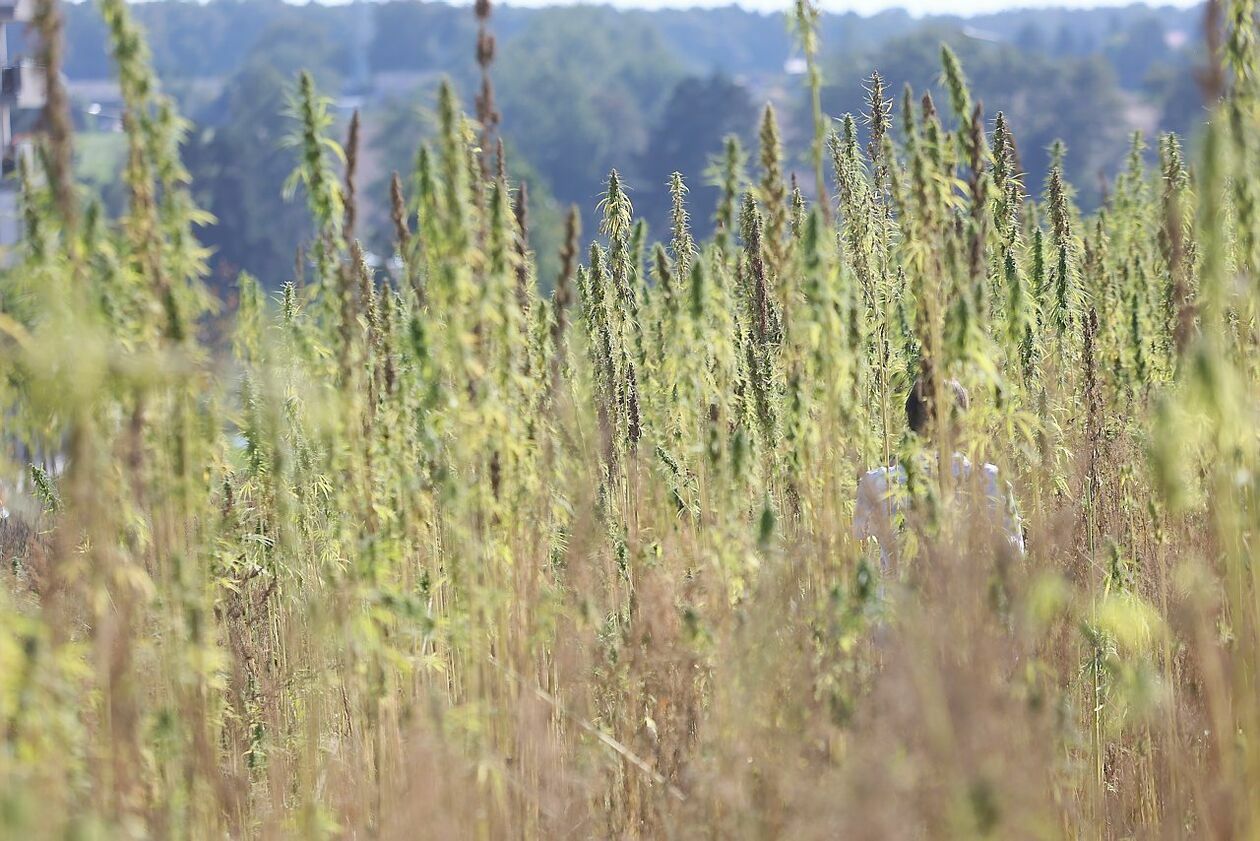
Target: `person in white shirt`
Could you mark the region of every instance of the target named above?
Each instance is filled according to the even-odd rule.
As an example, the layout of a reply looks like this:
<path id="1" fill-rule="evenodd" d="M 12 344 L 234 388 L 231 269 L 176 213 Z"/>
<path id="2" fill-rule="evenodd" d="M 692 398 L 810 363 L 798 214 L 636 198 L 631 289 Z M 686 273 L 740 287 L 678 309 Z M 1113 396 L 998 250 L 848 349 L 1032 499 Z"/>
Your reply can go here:
<path id="1" fill-rule="evenodd" d="M 896 464 L 871 470 L 860 477 L 852 532 L 860 542 L 874 537 L 879 546 L 882 566 L 887 573 L 899 551 L 899 535 L 908 497 L 905 465 Z M 963 497 L 977 490 L 985 497 L 982 510 L 986 510 L 1013 550 L 1021 556 L 1025 553 L 1022 525 L 1009 486 L 1003 491 L 996 466 L 986 463 L 977 470 L 963 454 L 954 453 L 951 466 L 953 479 Z M 925 381 L 920 378 L 911 390 L 905 405 L 909 429 L 921 436 L 926 436 L 932 416 Z M 945 384 L 956 411 L 965 411 L 969 405 L 969 395 L 960 384 L 952 380 Z M 924 455 L 922 468 L 929 473 L 934 469 L 934 459 Z"/>

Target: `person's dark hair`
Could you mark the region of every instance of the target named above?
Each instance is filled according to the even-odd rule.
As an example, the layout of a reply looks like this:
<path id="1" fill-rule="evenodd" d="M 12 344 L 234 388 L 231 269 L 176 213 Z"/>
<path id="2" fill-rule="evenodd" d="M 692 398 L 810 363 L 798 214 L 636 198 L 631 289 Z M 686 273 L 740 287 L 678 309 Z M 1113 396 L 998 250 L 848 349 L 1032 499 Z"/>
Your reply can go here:
<path id="1" fill-rule="evenodd" d="M 923 378 L 918 378 L 911 389 L 905 407 L 908 425 L 911 430 L 920 435 L 926 435 L 933 413 L 931 408 L 933 396 L 929 392 L 929 382 Z M 966 411 L 969 407 L 969 396 L 967 390 L 957 381 L 952 379 L 945 382 L 945 389 L 949 397 L 952 397 L 954 408 L 959 411 Z"/>

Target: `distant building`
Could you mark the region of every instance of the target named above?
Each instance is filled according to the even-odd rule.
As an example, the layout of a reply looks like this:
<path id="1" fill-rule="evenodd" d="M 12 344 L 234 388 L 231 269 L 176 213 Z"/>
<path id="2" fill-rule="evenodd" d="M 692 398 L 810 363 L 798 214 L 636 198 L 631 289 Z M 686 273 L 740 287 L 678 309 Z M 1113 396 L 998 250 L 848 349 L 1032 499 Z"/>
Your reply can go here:
<path id="1" fill-rule="evenodd" d="M 5 259 L 4 250 L 16 244 L 21 237 L 21 220 L 18 199 L 18 185 L 14 176 L 19 157 L 30 148 L 30 140 L 15 137 L 12 126 L 12 111 L 43 108 L 46 97 L 46 79 L 44 70 L 26 58 L 11 62 L 8 53 L 8 25 L 29 22 L 34 14 L 33 0 L 0 0 L 0 260 Z"/>

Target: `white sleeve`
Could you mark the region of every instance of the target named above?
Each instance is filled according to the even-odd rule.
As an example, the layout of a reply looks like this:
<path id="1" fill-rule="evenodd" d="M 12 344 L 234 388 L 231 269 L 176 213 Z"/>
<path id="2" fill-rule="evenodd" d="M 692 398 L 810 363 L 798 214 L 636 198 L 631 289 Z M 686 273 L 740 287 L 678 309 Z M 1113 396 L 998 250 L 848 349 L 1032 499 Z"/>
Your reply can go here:
<path id="1" fill-rule="evenodd" d="M 853 534 L 856 539 L 863 540 L 873 537 L 879 538 L 885 530 L 883 521 L 887 518 L 887 507 L 888 484 L 884 471 L 874 470 L 863 475 L 859 482 L 853 525 Z"/>
<path id="2" fill-rule="evenodd" d="M 985 480 L 985 492 L 1001 523 L 1003 531 L 1010 545 L 1022 555 L 1025 551 L 1021 519 L 1018 513 L 1013 489 L 1009 482 L 1000 483 L 996 466 L 987 463 L 984 468 Z"/>
<path id="3" fill-rule="evenodd" d="M 1025 547 L 1022 520 L 1019 514 L 1013 489 L 1008 481 L 1006 485 L 1006 497 L 1004 501 L 1004 523 L 1008 540 L 1021 556 L 1025 554 Z"/>

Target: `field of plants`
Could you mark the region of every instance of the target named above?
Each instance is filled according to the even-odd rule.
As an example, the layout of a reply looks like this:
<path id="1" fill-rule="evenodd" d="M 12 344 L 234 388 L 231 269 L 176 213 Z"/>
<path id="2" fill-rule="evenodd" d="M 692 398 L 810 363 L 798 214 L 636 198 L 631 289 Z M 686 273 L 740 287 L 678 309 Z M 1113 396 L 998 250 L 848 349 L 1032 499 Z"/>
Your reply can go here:
<path id="1" fill-rule="evenodd" d="M 447 87 L 434 107 L 439 131 L 392 186 L 397 258 L 370 269 L 356 240 L 356 123 L 341 145 L 329 103 L 303 74 L 291 93 L 293 192 L 313 221 L 277 296 L 246 275 L 230 308 L 207 293 L 196 227 L 213 222 L 193 204 L 179 152 L 185 126 L 162 92 L 124 0 L 100 0 L 125 100 L 127 213 L 110 220 L 72 179 L 73 142 L 63 89 L 52 73 L 42 149 L 21 167 L 25 235 L 0 280 L 0 379 L 8 518 L 0 526 L 0 838 L 1248 839 L 1260 837 L 1260 79 L 1254 0 L 1210 4 L 1202 136 L 1135 139 L 1099 213 L 1081 217 L 1057 149 L 1047 184 L 1025 183 L 1014 124 L 973 100 L 954 54 L 941 51 L 948 102 L 935 102 L 871 74 L 867 112 L 833 119 L 815 107 L 813 140 L 796 175 L 768 108 L 754 150 L 732 141 L 709 174 L 721 187 L 718 207 L 691 207 L 683 174 L 672 178 L 673 227 L 653 233 L 635 219 L 632 188 L 610 172 L 598 231 L 581 232 L 573 211 L 558 277 L 539 277 L 528 243 L 529 198 L 507 180 L 494 103 L 489 3 L 477 3 L 482 90 L 469 117 Z M 957 452 L 997 467 L 1020 511 L 1028 551 L 1013 551 L 939 462 Z M 859 475 L 895 463 L 907 470 L 896 534 L 881 547 L 852 537 Z M 815 11 L 801 0 L 791 15 L 817 93 Z M 44 64 L 61 62 L 55 0 L 39 2 Z M 908 431 L 903 406 L 916 380 L 931 415 L 924 435 Z M 966 410 L 942 412 L 955 379 L 971 392 Z M 717 235 L 696 242 L 688 219 L 714 214 Z"/>

